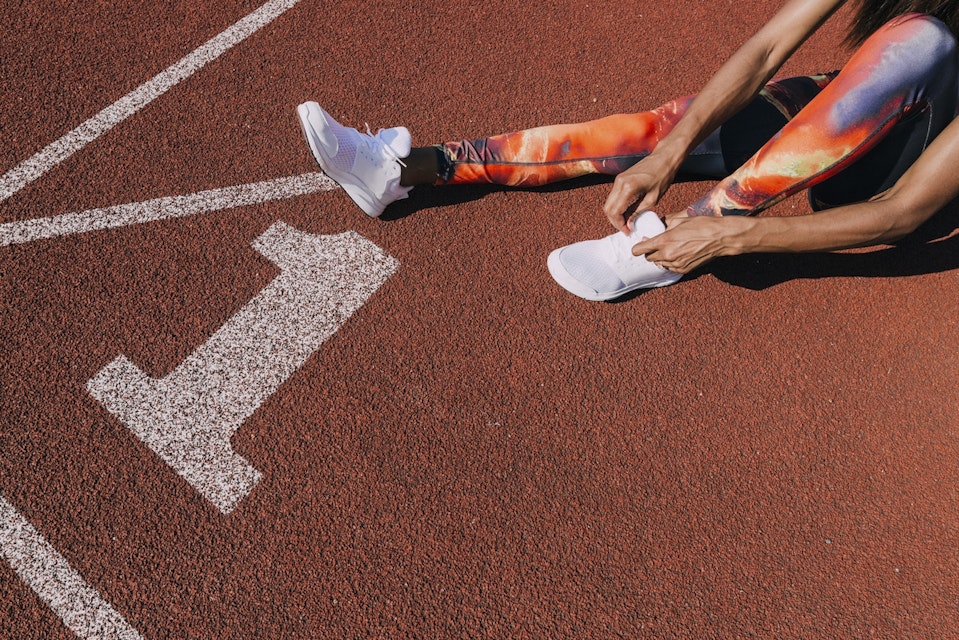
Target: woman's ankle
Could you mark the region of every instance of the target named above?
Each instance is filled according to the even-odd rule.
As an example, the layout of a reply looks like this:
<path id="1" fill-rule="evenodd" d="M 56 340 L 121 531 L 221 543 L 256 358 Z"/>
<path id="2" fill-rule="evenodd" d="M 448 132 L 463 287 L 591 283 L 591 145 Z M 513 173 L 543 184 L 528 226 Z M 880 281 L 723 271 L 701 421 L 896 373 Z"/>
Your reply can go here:
<path id="1" fill-rule="evenodd" d="M 400 180 L 400 186 L 413 186 L 429 184 L 435 184 L 439 176 L 439 150 L 435 147 L 418 147 L 411 149 L 409 156 L 403 159 L 404 165 L 401 169 Z"/>

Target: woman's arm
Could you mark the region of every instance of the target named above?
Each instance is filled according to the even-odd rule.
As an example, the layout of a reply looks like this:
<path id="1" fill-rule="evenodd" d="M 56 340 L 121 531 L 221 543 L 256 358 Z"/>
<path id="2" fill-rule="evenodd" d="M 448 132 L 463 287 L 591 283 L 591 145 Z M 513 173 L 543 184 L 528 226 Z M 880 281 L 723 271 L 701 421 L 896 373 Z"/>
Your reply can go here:
<path id="1" fill-rule="evenodd" d="M 699 93 L 681 120 L 649 156 L 618 176 L 604 205 L 604 213 L 616 228 L 626 231 L 625 210 L 639 198 L 638 211 L 653 208 L 668 188 L 685 157 L 714 130 L 752 100 L 791 54 L 842 4 L 845 0 L 790 0 L 720 68 Z"/>
<path id="2" fill-rule="evenodd" d="M 675 217 L 670 221 L 666 232 L 654 238 L 642 241 L 633 247 L 633 252 L 676 272 L 685 273 L 719 256 L 756 252 L 801 252 L 834 250 L 892 242 L 907 235 L 959 195 L 959 118 L 942 132 L 892 188 L 868 201 L 803 216 L 750 218 L 741 216 L 711 217 Z"/>

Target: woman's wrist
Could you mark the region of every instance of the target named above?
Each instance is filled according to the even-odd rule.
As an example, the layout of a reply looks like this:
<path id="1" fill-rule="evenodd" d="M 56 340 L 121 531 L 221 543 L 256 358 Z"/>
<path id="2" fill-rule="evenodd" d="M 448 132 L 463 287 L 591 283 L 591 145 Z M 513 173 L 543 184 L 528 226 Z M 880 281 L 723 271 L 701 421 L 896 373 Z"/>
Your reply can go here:
<path id="1" fill-rule="evenodd" d="M 653 151 L 651 155 L 655 155 L 669 166 L 675 174 L 687 157 L 691 149 L 688 143 L 678 138 L 675 130 L 662 139 Z"/>
<path id="2" fill-rule="evenodd" d="M 721 241 L 722 245 L 722 255 L 732 256 L 759 251 L 759 237 L 758 230 L 763 220 L 745 216 L 725 216 L 723 226 L 724 230 Z"/>

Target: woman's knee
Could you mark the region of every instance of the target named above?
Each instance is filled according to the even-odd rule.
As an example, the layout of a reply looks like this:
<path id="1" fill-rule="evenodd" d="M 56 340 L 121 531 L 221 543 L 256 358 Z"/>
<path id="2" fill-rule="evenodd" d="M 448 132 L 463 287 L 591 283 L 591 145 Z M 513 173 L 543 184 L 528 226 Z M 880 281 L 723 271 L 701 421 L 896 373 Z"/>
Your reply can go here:
<path id="1" fill-rule="evenodd" d="M 953 113 L 955 109 L 959 68 L 956 39 L 943 22 L 929 15 L 912 13 L 897 17 L 882 26 L 863 43 L 837 77 L 837 85 L 845 95 L 838 100 L 838 112 L 858 113 L 867 108 L 876 114 L 887 113 L 891 107 L 903 113 L 914 105 L 930 105 L 935 102 L 937 111 Z"/>
<path id="2" fill-rule="evenodd" d="M 931 74 L 956 73 L 957 42 L 955 37 L 944 23 L 935 17 L 925 14 L 912 13 L 899 16 L 889 21 L 862 44 L 862 50 L 877 50 L 883 53 L 882 64 L 898 64 L 906 71 L 924 76 Z"/>

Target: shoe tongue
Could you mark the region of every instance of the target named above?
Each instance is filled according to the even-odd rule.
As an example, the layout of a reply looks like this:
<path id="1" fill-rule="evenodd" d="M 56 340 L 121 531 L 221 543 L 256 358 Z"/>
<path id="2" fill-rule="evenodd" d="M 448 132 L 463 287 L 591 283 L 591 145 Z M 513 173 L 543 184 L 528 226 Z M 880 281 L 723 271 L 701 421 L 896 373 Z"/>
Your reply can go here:
<path id="1" fill-rule="evenodd" d="M 634 220 L 633 229 L 628 233 L 618 232 L 606 237 L 608 244 L 606 250 L 607 261 L 625 283 L 631 280 L 633 271 L 637 269 L 641 271 L 647 270 L 645 257 L 633 256 L 632 247 L 644 239 L 654 237 L 664 231 L 664 225 L 654 212 L 645 212 Z"/>
<path id="2" fill-rule="evenodd" d="M 376 136 L 400 158 L 406 158 L 411 153 L 411 137 L 408 131 L 405 127 L 393 127 L 395 128 L 384 129 L 379 131 Z"/>
<path id="3" fill-rule="evenodd" d="M 651 211 L 645 211 L 634 219 L 633 223 L 633 227 L 629 235 L 635 242 L 639 242 L 645 237 L 650 238 L 659 235 L 665 231 L 665 227 L 663 223 L 655 213 Z"/>

